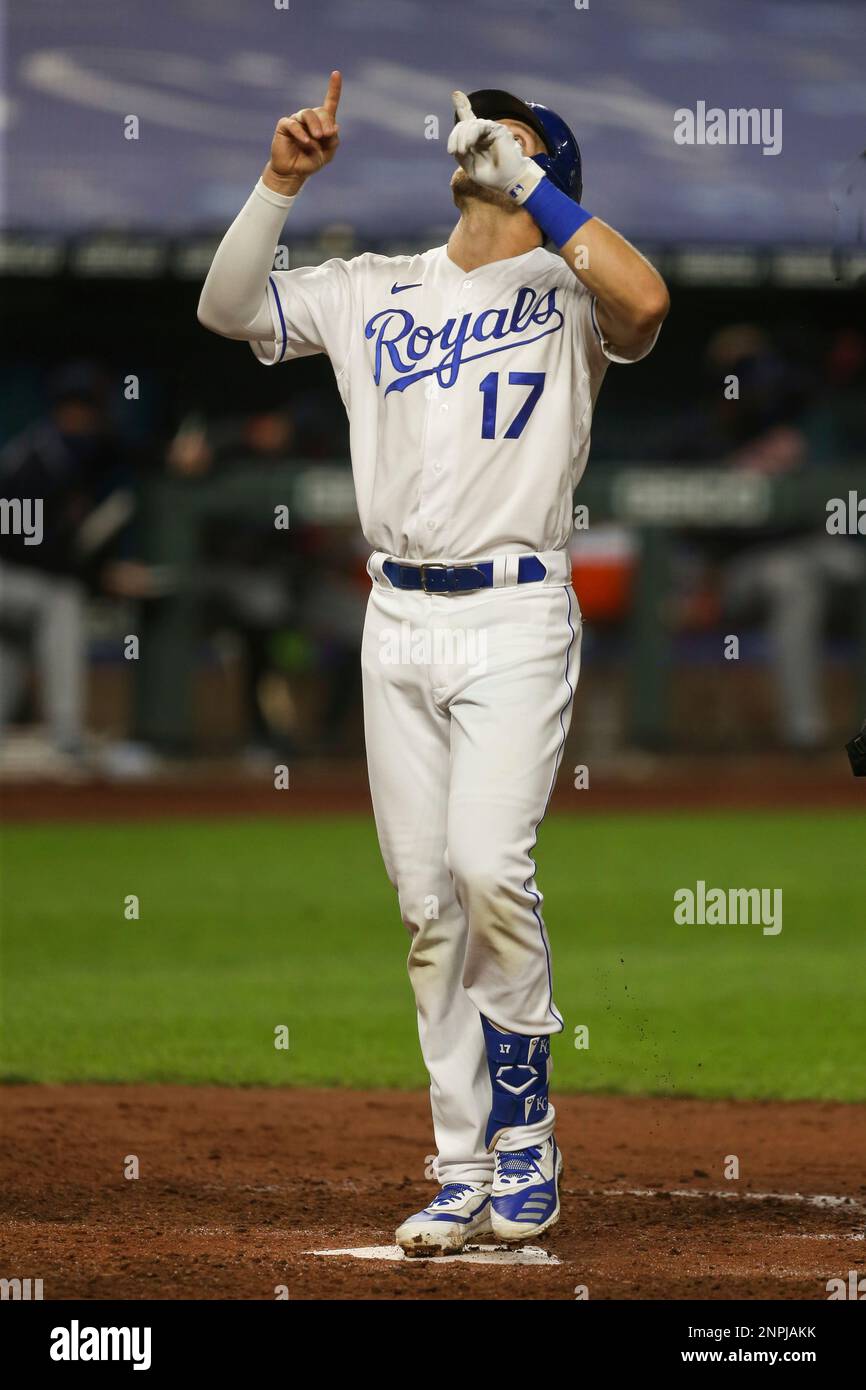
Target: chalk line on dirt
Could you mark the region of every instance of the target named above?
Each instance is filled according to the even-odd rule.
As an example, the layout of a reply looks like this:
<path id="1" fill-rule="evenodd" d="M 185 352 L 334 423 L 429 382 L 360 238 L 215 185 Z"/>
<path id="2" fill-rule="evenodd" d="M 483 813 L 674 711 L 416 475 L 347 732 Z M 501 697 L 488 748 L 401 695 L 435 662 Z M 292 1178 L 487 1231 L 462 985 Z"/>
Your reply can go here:
<path id="1" fill-rule="evenodd" d="M 321 1256 L 348 1256 L 358 1259 L 432 1263 L 452 1264 L 456 1263 L 506 1265 L 557 1265 L 561 1262 L 542 1248 L 530 1246 L 513 1249 L 487 1245 L 471 1246 L 459 1254 L 444 1256 L 417 1256 L 407 1257 L 398 1245 L 307 1251 L 303 1253 Z"/>
<path id="2" fill-rule="evenodd" d="M 698 1199 L 703 1198 L 740 1201 L 775 1201 L 806 1204 L 825 1209 L 848 1209 L 853 1212 L 866 1212 L 866 1203 L 854 1197 L 825 1194 L 813 1194 L 698 1189 L 670 1189 L 636 1188 L 630 1189 L 577 1190 L 575 1195 L 593 1196 L 650 1198 L 661 1197 Z"/>

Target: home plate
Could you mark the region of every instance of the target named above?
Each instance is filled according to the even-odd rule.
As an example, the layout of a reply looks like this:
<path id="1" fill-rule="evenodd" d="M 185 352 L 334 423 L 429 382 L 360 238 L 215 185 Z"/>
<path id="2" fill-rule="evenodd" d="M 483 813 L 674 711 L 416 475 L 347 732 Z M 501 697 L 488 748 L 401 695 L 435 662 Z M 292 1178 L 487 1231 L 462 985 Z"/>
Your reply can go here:
<path id="1" fill-rule="evenodd" d="M 505 1265 L 557 1265 L 561 1262 L 556 1257 L 540 1247 L 530 1245 L 517 1248 L 491 1245 L 470 1246 L 460 1254 L 443 1256 L 406 1256 L 398 1245 L 310 1251 L 304 1253 L 322 1256 L 349 1256 L 357 1259 L 416 1262 L 436 1262 L 445 1264 L 462 1263 Z"/>

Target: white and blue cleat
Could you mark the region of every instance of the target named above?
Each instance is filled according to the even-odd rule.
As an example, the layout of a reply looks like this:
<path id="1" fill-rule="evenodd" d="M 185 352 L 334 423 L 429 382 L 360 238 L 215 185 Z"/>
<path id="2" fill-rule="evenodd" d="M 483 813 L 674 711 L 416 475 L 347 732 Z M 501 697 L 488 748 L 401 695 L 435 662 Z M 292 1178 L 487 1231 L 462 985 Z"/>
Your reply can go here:
<path id="1" fill-rule="evenodd" d="M 411 1216 L 396 1229 L 396 1241 L 407 1256 L 426 1257 L 460 1253 L 469 1242 L 492 1234 L 490 1211 L 491 1207 L 490 1188 L 466 1183 L 448 1183 L 443 1186 L 438 1196 L 423 1210 Z"/>
<path id="2" fill-rule="evenodd" d="M 491 1207 L 492 1228 L 496 1238 L 507 1243 L 523 1242 L 540 1235 L 559 1221 L 560 1207 L 558 1186 L 563 1164 L 556 1140 L 552 1136 L 542 1144 L 511 1152 L 495 1151 L 495 1168 Z"/>

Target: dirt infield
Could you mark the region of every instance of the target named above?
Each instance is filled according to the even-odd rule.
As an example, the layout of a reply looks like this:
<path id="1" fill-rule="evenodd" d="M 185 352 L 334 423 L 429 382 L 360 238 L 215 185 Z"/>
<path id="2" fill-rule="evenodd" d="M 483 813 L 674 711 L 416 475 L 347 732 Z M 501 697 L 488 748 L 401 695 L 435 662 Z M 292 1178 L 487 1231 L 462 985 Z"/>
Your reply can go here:
<path id="1" fill-rule="evenodd" d="M 419 1093 L 122 1086 L 10 1086 L 1 1091 L 4 1141 L 0 1176 L 3 1277 L 42 1278 L 45 1299 L 273 1299 L 282 1284 L 292 1299 L 574 1298 L 577 1285 L 586 1286 L 589 1298 L 825 1299 L 827 1279 L 866 1272 L 864 1153 L 866 1149 L 866 1108 L 828 1103 L 738 1103 L 632 1098 L 560 1097 L 558 1134 L 566 1157 L 562 1223 L 543 1239 L 544 1264 L 520 1266 L 317 1256 L 310 1251 L 392 1245 L 395 1222 L 430 1199 L 432 1186 L 423 1180 L 424 1156 L 431 1148 L 427 1098 Z M 740 1161 L 740 1181 L 724 1180 L 724 1159 L 734 1153 Z M 123 1176 L 131 1154 L 138 1158 L 139 1178 Z"/>

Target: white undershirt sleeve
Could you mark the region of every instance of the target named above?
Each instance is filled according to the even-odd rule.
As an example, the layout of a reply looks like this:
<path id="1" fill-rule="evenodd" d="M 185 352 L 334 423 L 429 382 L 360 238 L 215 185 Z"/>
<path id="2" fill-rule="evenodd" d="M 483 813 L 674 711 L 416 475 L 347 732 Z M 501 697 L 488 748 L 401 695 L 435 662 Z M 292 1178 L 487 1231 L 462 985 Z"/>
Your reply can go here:
<path id="1" fill-rule="evenodd" d="M 246 203 L 227 231 L 216 252 L 202 290 L 198 308 L 198 320 L 208 329 L 228 338 L 251 342 L 273 339 L 272 316 L 267 297 L 268 283 L 278 242 L 287 214 L 296 198 L 277 193 L 266 187 L 260 179 Z"/>

